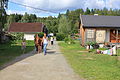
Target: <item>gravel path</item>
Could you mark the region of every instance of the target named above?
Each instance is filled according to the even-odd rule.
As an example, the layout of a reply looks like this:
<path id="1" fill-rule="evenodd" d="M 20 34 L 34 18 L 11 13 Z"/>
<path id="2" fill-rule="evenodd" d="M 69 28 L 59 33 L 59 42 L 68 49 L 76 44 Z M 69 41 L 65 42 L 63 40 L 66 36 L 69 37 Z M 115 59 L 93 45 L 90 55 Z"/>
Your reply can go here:
<path id="1" fill-rule="evenodd" d="M 57 44 L 57 42 L 52 46 L 48 45 L 48 49 L 47 53 L 49 53 L 45 56 L 42 54 L 44 53 L 36 54 L 34 52 L 20 56 L 21 57 L 16 58 L 16 63 L 13 64 L 5 68 L 0 71 L 0 80 L 82 80 L 84 79 L 80 79 L 73 71 L 67 63 L 64 57 L 61 53 Z M 19 59 L 24 58 L 21 60 Z"/>

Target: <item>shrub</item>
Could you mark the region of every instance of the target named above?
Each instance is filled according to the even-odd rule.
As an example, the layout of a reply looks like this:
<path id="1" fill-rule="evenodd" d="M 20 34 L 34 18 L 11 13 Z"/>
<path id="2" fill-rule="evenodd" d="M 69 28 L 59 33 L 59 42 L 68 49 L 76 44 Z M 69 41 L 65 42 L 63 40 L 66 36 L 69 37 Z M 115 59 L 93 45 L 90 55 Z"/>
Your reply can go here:
<path id="1" fill-rule="evenodd" d="M 79 39 L 79 35 L 74 35 L 74 37 L 78 37 Z"/>
<path id="2" fill-rule="evenodd" d="M 57 33 L 56 36 L 56 40 L 59 41 L 63 41 L 65 39 L 66 35 L 61 33 Z"/>
<path id="3" fill-rule="evenodd" d="M 38 34 L 38 37 L 42 38 L 44 35 L 44 33 L 42 32 L 39 33 L 37 33 L 34 37 L 35 38 L 37 34 Z"/>
<path id="4" fill-rule="evenodd" d="M 45 35 L 43 34 L 45 33 L 41 32 L 37 35 L 41 38 Z"/>
<path id="5" fill-rule="evenodd" d="M 92 46 L 96 44 L 96 42 L 92 42 L 90 41 L 85 43 L 88 45 L 91 45 Z"/>
<path id="6" fill-rule="evenodd" d="M 69 39 L 67 36 L 64 40 L 66 44 L 69 40 Z"/>
<path id="7" fill-rule="evenodd" d="M 94 49 L 98 49 L 99 48 L 99 44 L 95 43 L 97 42 L 92 42 L 90 41 L 85 44 L 87 45 L 91 45 Z"/>
<path id="8" fill-rule="evenodd" d="M 64 39 L 65 43 L 70 44 L 74 44 L 75 43 L 73 39 L 69 36 Z"/>
<path id="9" fill-rule="evenodd" d="M 11 40 L 22 40 L 24 35 L 24 33 L 12 33 L 11 36 Z"/>

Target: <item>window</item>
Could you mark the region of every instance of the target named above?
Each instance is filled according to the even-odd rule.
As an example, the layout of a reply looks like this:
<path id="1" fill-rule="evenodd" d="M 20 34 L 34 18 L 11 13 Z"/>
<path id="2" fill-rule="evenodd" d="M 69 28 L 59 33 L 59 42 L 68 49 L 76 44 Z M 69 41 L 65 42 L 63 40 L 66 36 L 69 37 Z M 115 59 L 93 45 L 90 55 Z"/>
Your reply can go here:
<path id="1" fill-rule="evenodd" d="M 94 38 L 94 30 L 92 29 L 87 29 L 87 38 Z"/>

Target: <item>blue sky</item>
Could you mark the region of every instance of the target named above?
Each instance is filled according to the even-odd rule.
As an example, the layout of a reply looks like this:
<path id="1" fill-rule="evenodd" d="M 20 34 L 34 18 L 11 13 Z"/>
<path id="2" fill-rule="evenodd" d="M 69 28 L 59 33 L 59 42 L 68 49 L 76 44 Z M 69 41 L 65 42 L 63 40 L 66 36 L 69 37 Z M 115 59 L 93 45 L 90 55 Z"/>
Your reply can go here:
<path id="1" fill-rule="evenodd" d="M 26 12 L 31 14 L 31 13 L 41 17 L 52 16 L 57 16 L 59 12 L 60 13 L 65 13 L 65 12 L 67 9 L 72 10 L 76 9 L 81 8 L 85 9 L 87 7 L 92 8 L 96 8 L 101 9 L 105 7 L 110 8 L 116 9 L 120 9 L 120 0 L 11 0 L 9 1 L 15 2 L 21 4 L 23 4 L 33 7 L 46 10 L 49 11 L 56 12 L 54 13 L 46 12 L 39 10 L 35 10 L 35 9 L 23 6 L 22 6 L 15 4 L 9 2 L 7 12 L 9 14 L 16 13 L 20 14 L 24 14 Z"/>

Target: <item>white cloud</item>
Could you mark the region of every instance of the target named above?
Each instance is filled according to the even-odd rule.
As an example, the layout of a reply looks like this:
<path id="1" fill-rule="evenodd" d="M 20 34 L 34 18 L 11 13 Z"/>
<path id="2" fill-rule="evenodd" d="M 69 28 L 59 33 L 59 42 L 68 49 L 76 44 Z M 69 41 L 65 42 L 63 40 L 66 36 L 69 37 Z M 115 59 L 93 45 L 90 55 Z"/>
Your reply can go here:
<path id="1" fill-rule="evenodd" d="M 85 9 L 86 7 L 91 8 L 97 8 L 101 9 L 105 7 L 110 8 L 118 8 L 119 10 L 120 6 L 120 0 L 9 0 L 15 2 L 19 2 L 21 4 L 25 4 L 29 6 L 31 6 L 37 8 L 46 10 L 51 11 L 57 12 L 66 11 L 66 9 L 71 9 L 69 10 L 81 8 Z M 27 12 L 31 12 L 44 13 L 41 11 L 30 8 L 26 7 Z"/>
<path id="2" fill-rule="evenodd" d="M 103 0 L 84 0 L 85 2 L 85 3 L 84 7 L 87 8 L 85 7 L 92 8 L 97 8 L 101 9 L 105 7 L 105 1 Z"/>
<path id="3" fill-rule="evenodd" d="M 72 9 L 70 8 L 87 8 L 85 7 L 94 8 L 101 8 L 105 7 L 105 3 L 106 5 L 106 7 L 111 8 L 120 8 L 120 0 L 10 0 L 11 1 L 16 2 L 20 2 L 18 3 L 24 4 L 38 8 L 48 10 L 63 10 L 68 8 Z M 106 1 L 106 3 L 104 2 Z"/>
<path id="4" fill-rule="evenodd" d="M 10 0 L 14 2 L 19 2 L 21 4 L 25 4 L 29 6 L 32 6 L 33 7 L 42 9 L 52 11 L 63 11 L 67 9 L 71 9 L 80 8 L 84 5 L 80 5 L 83 4 L 84 0 L 83 1 L 81 0 Z M 34 11 L 34 9 L 26 7 L 27 10 Z"/>
<path id="5" fill-rule="evenodd" d="M 47 13 L 43 12 L 39 13 L 28 12 L 26 13 L 32 14 L 36 14 L 36 16 L 40 17 L 38 16 L 42 17 L 53 16 L 57 17 L 58 15 L 59 14 Z M 26 11 L 22 11 L 12 10 L 6 10 L 6 11 L 8 15 L 13 14 L 17 14 L 15 13 L 20 14 L 24 15 Z"/>
<path id="6" fill-rule="evenodd" d="M 51 11 L 55 11 L 64 10 L 68 8 L 72 8 L 74 6 L 70 6 L 75 4 L 73 4 L 74 2 L 74 0 L 61 0 L 57 1 L 53 0 L 36 0 L 32 1 L 34 0 L 31 0 L 27 1 L 29 0 L 24 0 L 24 4 L 33 6 L 33 4 L 35 8 L 38 8 Z M 27 8 L 28 10 L 32 10 L 35 11 L 35 10 L 31 8 Z"/>
<path id="7" fill-rule="evenodd" d="M 15 13 L 20 14 L 24 14 L 26 12 L 22 11 L 12 10 L 6 10 L 6 11 L 8 15 L 13 14 L 17 14 Z"/>
<path id="8" fill-rule="evenodd" d="M 120 9 L 120 0 L 108 0 L 106 3 L 108 8 L 115 8 Z"/>

